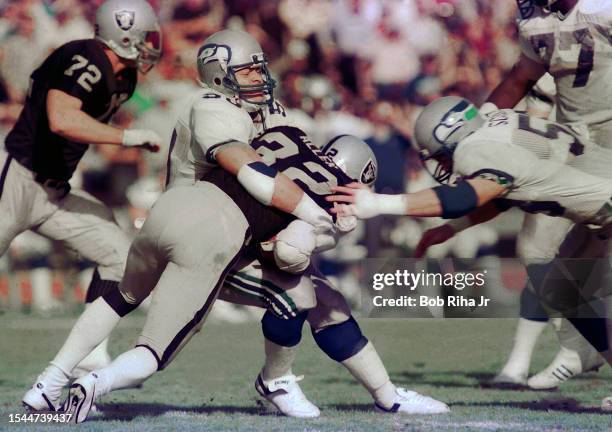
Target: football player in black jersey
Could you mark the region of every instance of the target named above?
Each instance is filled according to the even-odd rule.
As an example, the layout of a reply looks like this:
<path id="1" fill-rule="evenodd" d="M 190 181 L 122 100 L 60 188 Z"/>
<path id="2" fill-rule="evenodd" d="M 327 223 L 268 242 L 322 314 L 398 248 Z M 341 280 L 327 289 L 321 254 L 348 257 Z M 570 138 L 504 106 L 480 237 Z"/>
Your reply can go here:
<path id="1" fill-rule="evenodd" d="M 69 181 L 89 144 L 105 144 L 138 147 L 158 152 L 162 139 L 152 130 L 126 130 L 108 125 L 109 120 L 123 102 L 131 97 L 137 84 L 137 71 L 148 72 L 161 56 L 161 34 L 157 18 L 151 6 L 144 0 L 108 0 L 96 11 L 95 38 L 70 42 L 56 49 L 31 76 L 30 87 L 21 115 L 5 141 L 5 151 L 0 151 L 0 254 L 4 253 L 15 236 L 29 229 L 49 238 L 62 241 L 70 248 L 97 265 L 86 299 L 88 303 L 117 286 L 123 274 L 130 242 L 115 222 L 110 209 L 85 192 L 71 189 Z M 24 403 L 35 409 L 56 409 L 55 400 L 44 397 L 44 389 L 36 388 L 25 396 Z M 104 347 L 93 367 L 109 360 Z M 58 376 L 68 379 L 71 371 L 57 370 Z"/>

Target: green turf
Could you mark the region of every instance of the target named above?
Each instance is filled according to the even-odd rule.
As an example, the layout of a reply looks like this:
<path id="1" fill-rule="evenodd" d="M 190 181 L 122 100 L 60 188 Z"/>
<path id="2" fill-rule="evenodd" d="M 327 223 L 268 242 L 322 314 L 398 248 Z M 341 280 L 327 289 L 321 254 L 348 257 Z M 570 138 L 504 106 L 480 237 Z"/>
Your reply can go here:
<path id="1" fill-rule="evenodd" d="M 150 379 L 141 390 L 121 391 L 106 397 L 101 403 L 101 411 L 78 427 L 82 430 L 144 431 L 247 430 L 283 431 L 380 430 L 450 431 L 467 430 L 491 431 L 506 430 L 524 431 L 599 431 L 612 430 L 612 415 L 602 413 L 598 407 L 602 398 L 612 394 L 612 372 L 608 369 L 573 379 L 556 392 L 515 391 L 491 389 L 481 385 L 501 367 L 510 344 L 515 321 L 507 319 L 473 320 L 369 320 L 362 323 L 363 330 L 375 344 L 396 383 L 429 395 L 449 403 L 453 412 L 447 415 L 418 417 L 383 415 L 373 411 L 370 397 L 346 371 L 319 352 L 309 334 L 305 333 L 294 371 L 307 377 L 301 384 L 305 392 L 322 410 L 321 418 L 307 421 L 285 418 L 269 413 L 258 399 L 252 385 L 262 363 L 262 338 L 257 324 L 239 325 L 207 324 L 201 334 L 195 337 L 169 369 Z M 32 318 L 10 313 L 0 317 L 3 330 L 0 336 L 0 430 L 65 430 L 67 426 L 8 424 L 9 413 L 21 413 L 20 398 L 47 361 L 52 357 L 67 333 L 72 320 Z M 111 352 L 117 354 L 131 345 L 143 320 L 142 315 L 128 319 L 111 339 Z M 532 371 L 545 366 L 557 350 L 553 333 L 547 329 L 535 356 Z"/>

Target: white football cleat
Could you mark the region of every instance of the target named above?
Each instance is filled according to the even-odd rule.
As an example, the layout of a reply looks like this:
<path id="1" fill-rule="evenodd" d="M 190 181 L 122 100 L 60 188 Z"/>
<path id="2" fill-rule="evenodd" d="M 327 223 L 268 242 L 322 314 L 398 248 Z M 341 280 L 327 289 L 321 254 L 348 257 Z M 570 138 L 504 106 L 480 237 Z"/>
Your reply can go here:
<path id="1" fill-rule="evenodd" d="M 59 407 L 60 403 L 61 392 L 64 386 L 68 384 L 70 377 L 63 372 L 59 367 L 51 364 L 39 375 L 31 389 L 26 392 L 22 399 L 22 403 L 25 408 L 30 411 L 57 411 Z"/>
<path id="2" fill-rule="evenodd" d="M 444 403 L 427 396 L 422 395 L 416 392 L 407 390 L 403 388 L 396 388 L 394 403 L 390 408 L 386 408 L 375 402 L 375 408 L 379 411 L 387 413 L 425 414 L 440 414 L 450 412 L 450 408 Z"/>
<path id="3" fill-rule="evenodd" d="M 297 382 L 302 380 L 304 376 L 287 375 L 268 381 L 264 381 L 260 372 L 255 383 L 255 388 L 259 394 L 267 400 L 283 414 L 290 417 L 305 418 L 313 418 L 321 416 L 319 408 L 309 401 L 303 393 Z"/>
<path id="4" fill-rule="evenodd" d="M 559 351 L 551 363 L 545 369 L 528 379 L 527 384 L 529 388 L 540 390 L 552 389 L 557 387 L 564 382 L 573 377 L 584 372 L 596 370 L 604 364 L 604 359 L 593 349 L 592 354 L 588 355 L 586 359 L 581 359 L 579 352 L 561 346 Z"/>
<path id="5" fill-rule="evenodd" d="M 608 396 L 602 400 L 601 407 L 602 411 L 607 412 L 612 412 L 612 396 Z"/>
<path id="6" fill-rule="evenodd" d="M 70 387 L 68 396 L 62 406 L 63 409 L 66 414 L 72 414 L 71 421 L 75 423 L 81 423 L 85 421 L 89 413 L 94 408 L 96 385 L 99 376 L 94 372 L 92 372 L 87 375 L 76 380 Z"/>

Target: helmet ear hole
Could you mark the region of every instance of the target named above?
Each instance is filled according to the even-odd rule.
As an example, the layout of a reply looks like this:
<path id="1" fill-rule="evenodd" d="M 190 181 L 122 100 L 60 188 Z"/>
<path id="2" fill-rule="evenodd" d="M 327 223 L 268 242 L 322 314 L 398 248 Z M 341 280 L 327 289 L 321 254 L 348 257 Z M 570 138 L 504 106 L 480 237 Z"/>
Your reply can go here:
<path id="1" fill-rule="evenodd" d="M 222 82 L 220 78 L 216 77 L 215 77 L 213 81 L 215 85 L 221 85 Z"/>

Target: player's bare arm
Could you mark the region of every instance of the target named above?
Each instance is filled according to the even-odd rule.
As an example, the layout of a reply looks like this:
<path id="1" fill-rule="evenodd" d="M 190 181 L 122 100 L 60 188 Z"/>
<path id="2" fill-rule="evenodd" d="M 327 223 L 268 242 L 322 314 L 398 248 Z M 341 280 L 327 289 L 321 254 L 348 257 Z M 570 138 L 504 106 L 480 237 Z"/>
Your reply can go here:
<path id="1" fill-rule="evenodd" d="M 72 141 L 91 144 L 106 144 L 130 146 L 140 146 L 154 152 L 158 151 L 162 140 L 155 132 L 144 130 L 125 130 L 102 123 L 81 110 L 83 101 L 60 90 L 52 89 L 47 94 L 46 107 L 50 130 L 54 133 Z"/>
<path id="2" fill-rule="evenodd" d="M 413 254 L 414 258 L 420 258 L 424 256 L 428 249 L 432 246 L 443 243 L 450 239 L 460 232 L 468 228 L 491 220 L 501 213 L 500 209 L 491 201 L 473 211 L 467 215 L 460 218 L 454 219 L 442 225 L 426 230 L 422 235 Z"/>
<path id="3" fill-rule="evenodd" d="M 486 101 L 496 105 L 499 109 L 513 108 L 522 99 L 541 77 L 545 72 L 544 67 L 522 54 L 517 62 L 507 76 L 493 91 Z"/>
<path id="4" fill-rule="evenodd" d="M 238 180 L 250 194 L 264 205 L 268 205 L 295 216 L 315 226 L 331 227 L 331 217 L 321 208 L 292 181 L 288 177 L 265 164 L 260 157 L 251 147 L 244 143 L 234 142 L 225 145 L 215 153 L 215 158 L 219 165 L 232 174 L 237 176 Z"/>
<path id="5" fill-rule="evenodd" d="M 361 219 L 368 219 L 382 214 L 399 215 L 405 215 L 417 217 L 434 217 L 457 218 L 465 215 L 505 193 L 506 187 L 490 180 L 482 179 L 470 179 L 459 183 L 455 186 L 444 185 L 420 191 L 415 193 L 394 195 L 377 194 L 360 184 L 352 183 L 346 187 L 340 186 L 332 188 L 341 195 L 333 195 L 327 198 L 330 201 L 344 204 L 333 208 L 332 212 L 342 216 L 355 216 Z"/>

